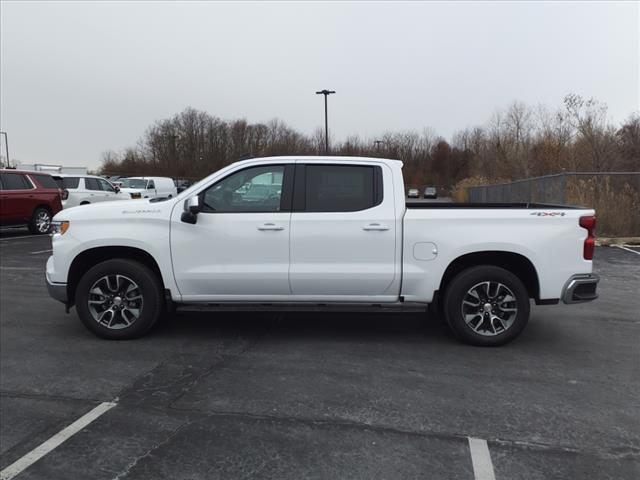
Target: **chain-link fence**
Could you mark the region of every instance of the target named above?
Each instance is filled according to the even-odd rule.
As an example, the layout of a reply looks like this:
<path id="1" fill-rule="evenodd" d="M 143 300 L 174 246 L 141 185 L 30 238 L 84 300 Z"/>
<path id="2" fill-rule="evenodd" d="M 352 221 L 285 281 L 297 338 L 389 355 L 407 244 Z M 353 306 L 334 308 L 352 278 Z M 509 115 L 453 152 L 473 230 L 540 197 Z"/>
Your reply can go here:
<path id="1" fill-rule="evenodd" d="M 502 184 L 468 187 L 468 198 L 470 202 L 512 203 L 527 202 L 585 206 L 596 209 L 598 218 L 600 232 L 611 235 L 628 236 L 640 236 L 640 172 L 572 172 L 515 181 Z"/>

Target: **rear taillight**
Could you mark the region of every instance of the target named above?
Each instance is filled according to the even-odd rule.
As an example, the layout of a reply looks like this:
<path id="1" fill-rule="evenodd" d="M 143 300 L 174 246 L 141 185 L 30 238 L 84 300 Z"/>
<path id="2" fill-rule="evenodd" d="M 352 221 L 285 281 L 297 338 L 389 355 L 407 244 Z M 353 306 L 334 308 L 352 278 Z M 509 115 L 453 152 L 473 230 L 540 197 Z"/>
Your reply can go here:
<path id="1" fill-rule="evenodd" d="M 596 216 L 584 216 L 580 217 L 579 224 L 581 227 L 586 229 L 588 233 L 587 237 L 584 242 L 583 253 L 584 259 L 588 260 L 592 260 L 594 255 L 595 245 L 595 238 Z"/>
<path id="2" fill-rule="evenodd" d="M 67 200 L 69 196 L 69 191 L 66 189 L 61 189 L 60 191 L 60 195 L 62 200 Z"/>

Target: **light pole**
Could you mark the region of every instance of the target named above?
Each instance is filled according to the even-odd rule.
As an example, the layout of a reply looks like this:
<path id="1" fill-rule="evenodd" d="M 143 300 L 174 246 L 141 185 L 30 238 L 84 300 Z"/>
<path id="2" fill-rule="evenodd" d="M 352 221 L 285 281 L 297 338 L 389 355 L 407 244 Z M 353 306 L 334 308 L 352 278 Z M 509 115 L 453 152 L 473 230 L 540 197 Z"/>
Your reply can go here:
<path id="1" fill-rule="evenodd" d="M 329 149 L 328 125 L 328 118 L 327 99 L 328 95 L 337 93 L 337 92 L 324 89 L 315 93 L 324 95 L 325 113 L 325 154 L 328 155 Z"/>
<path id="2" fill-rule="evenodd" d="M 7 169 L 10 165 L 9 160 L 8 138 L 8 136 L 6 132 L 0 132 L 0 134 L 4 135 L 5 137 L 5 141 L 6 157 Z M 1 163 L 0 165 L 1 167 Z"/>

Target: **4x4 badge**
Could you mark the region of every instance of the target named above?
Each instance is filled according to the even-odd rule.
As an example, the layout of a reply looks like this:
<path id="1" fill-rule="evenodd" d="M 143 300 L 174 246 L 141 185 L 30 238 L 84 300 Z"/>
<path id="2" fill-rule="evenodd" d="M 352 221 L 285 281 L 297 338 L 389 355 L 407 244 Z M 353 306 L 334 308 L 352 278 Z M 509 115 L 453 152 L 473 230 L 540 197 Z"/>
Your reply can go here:
<path id="1" fill-rule="evenodd" d="M 564 216 L 567 214 L 564 212 L 533 212 L 529 214 L 531 215 L 542 216 L 552 216 L 550 217 L 559 216 Z"/>

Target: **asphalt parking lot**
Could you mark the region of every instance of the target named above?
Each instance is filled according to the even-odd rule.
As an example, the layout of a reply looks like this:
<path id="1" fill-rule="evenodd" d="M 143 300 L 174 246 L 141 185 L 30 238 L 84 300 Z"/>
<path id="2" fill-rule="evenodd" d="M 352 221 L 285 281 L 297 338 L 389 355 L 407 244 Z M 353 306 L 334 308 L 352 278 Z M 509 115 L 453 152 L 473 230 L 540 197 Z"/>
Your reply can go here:
<path id="1" fill-rule="evenodd" d="M 601 275 L 600 298 L 591 304 L 533 307 L 530 325 L 514 343 L 494 349 L 468 347 L 454 341 L 437 321 L 426 321 L 418 314 L 179 312 L 142 340 L 115 342 L 97 339 L 83 327 L 73 312 L 65 314 L 63 306 L 47 296 L 42 270 L 50 249 L 50 238 L 28 236 L 24 230 L 0 231 L 0 470 L 6 468 L 98 406 L 103 413 L 16 476 L 20 479 L 45 479 L 382 478 L 474 479 L 473 439 L 485 440 L 496 479 L 640 479 L 640 248 L 597 248 L 594 270 Z M 475 478 L 482 478 L 482 464 L 476 464 Z"/>

